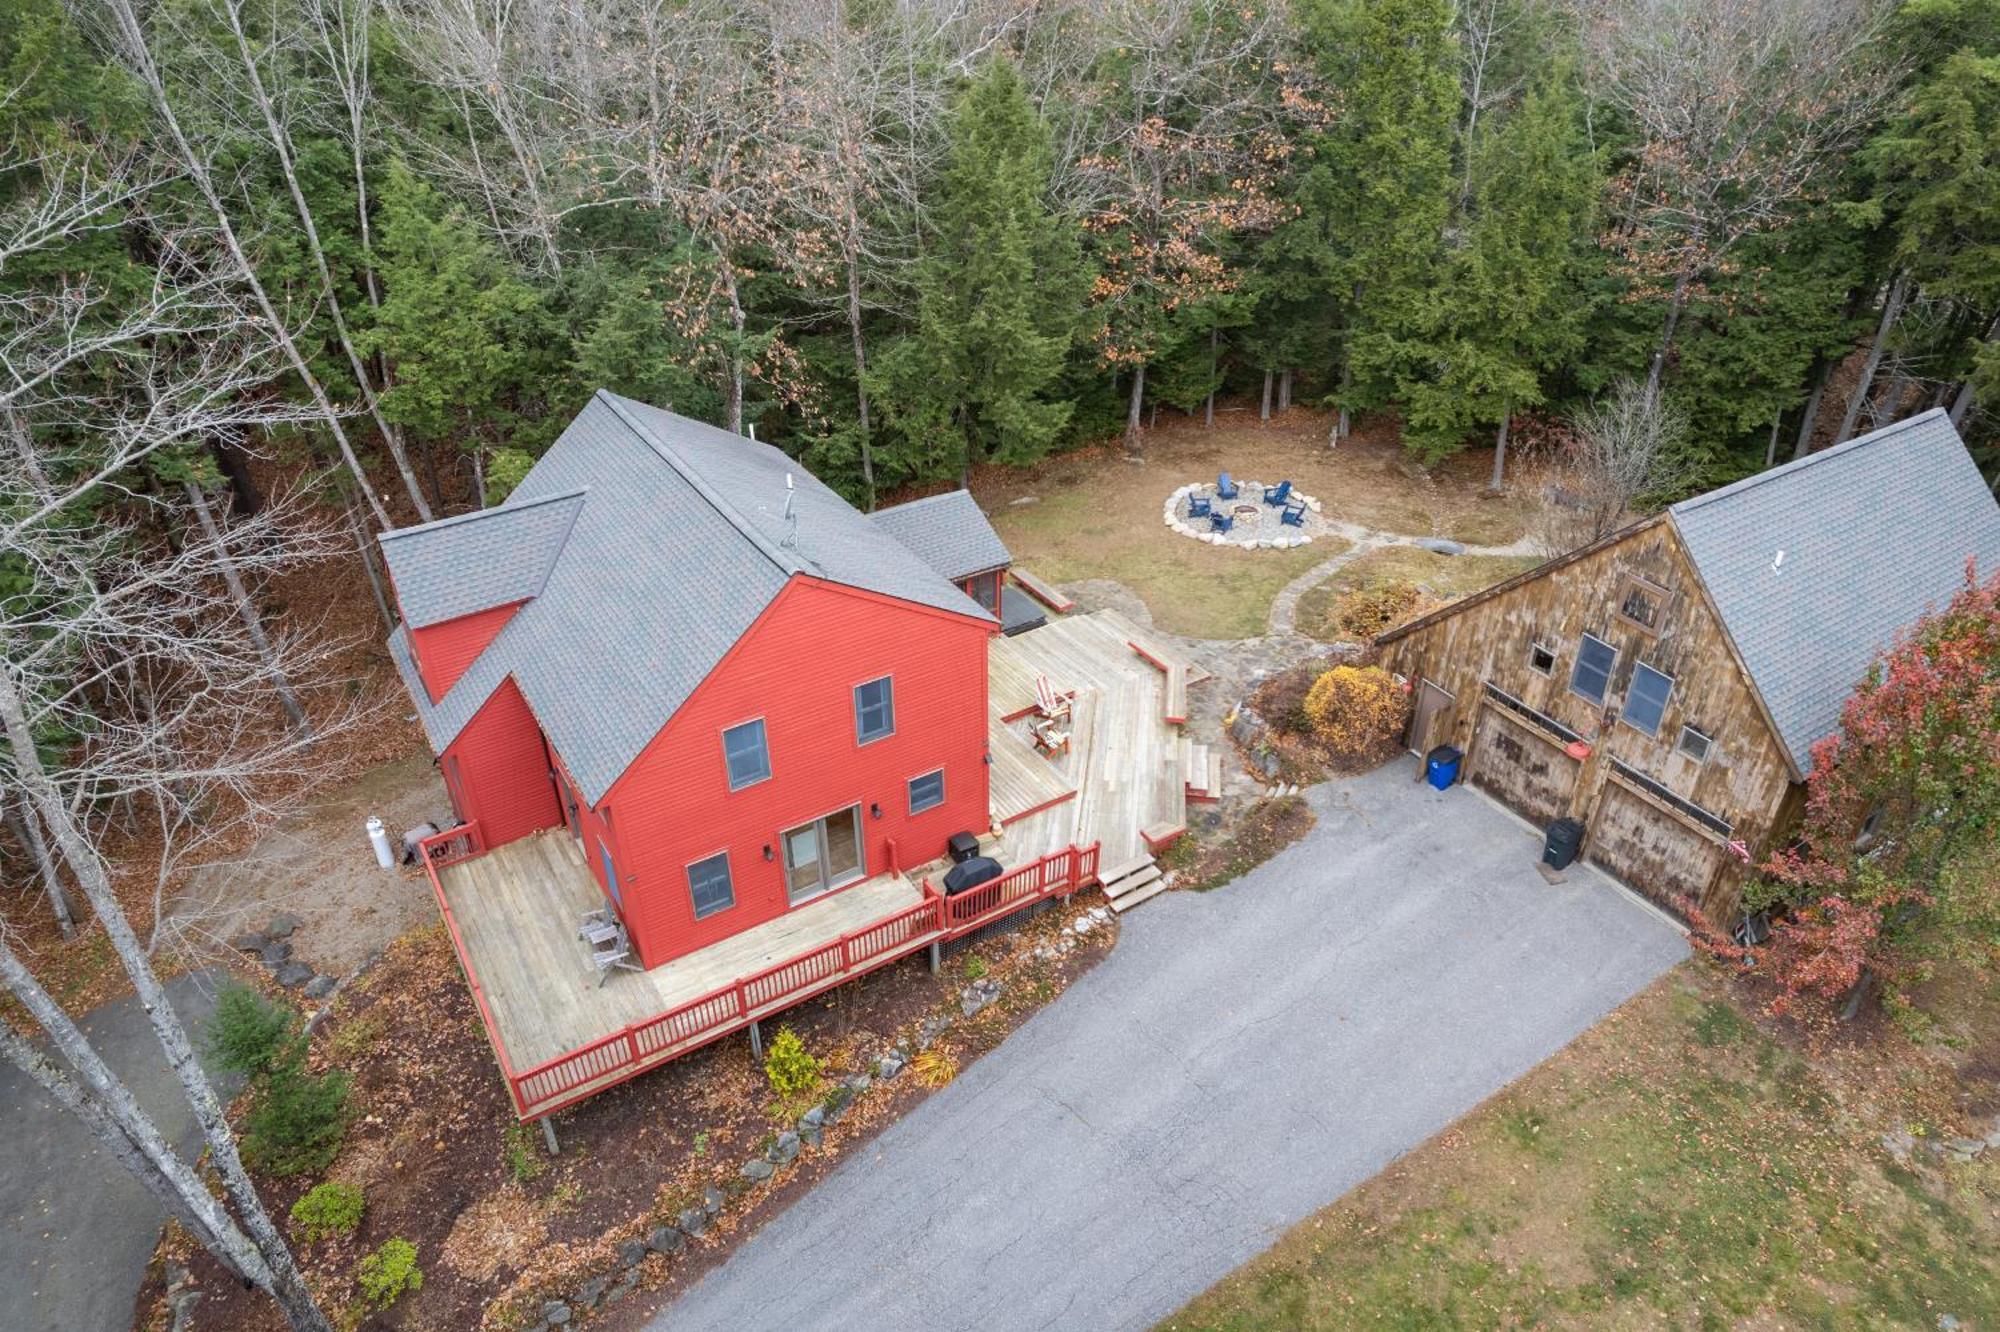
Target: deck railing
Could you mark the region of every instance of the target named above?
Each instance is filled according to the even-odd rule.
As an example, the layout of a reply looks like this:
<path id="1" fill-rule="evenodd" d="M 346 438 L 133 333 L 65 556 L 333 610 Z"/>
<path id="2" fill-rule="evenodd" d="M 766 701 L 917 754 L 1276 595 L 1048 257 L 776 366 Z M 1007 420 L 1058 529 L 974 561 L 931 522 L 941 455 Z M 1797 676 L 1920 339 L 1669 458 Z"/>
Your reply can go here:
<path id="1" fill-rule="evenodd" d="M 466 824 L 422 842 L 431 884 L 521 1119 L 536 1119 L 789 1007 L 813 995 L 934 944 L 960 937 L 1046 898 L 1072 893 L 1097 881 L 1099 845 L 1070 846 L 1022 866 L 967 893 L 947 897 L 926 880 L 919 903 L 660 1014 L 519 1073 L 512 1069 L 485 996 L 436 871 L 484 851 L 476 824 Z"/>

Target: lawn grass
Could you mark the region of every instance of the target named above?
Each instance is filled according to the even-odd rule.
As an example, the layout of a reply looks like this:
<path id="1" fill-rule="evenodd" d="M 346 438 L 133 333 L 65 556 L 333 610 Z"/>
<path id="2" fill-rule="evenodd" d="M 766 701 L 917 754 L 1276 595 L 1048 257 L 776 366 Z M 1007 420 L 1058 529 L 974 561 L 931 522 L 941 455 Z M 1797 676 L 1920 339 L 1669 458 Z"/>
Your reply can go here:
<path id="1" fill-rule="evenodd" d="M 1296 622 L 1299 631 L 1331 643 L 1347 637 L 1330 620 L 1338 599 L 1349 592 L 1374 589 L 1392 583 L 1416 584 L 1430 605 L 1459 599 L 1536 565 L 1536 557 L 1459 555 L 1445 556 L 1414 546 L 1390 546 L 1365 553 L 1305 593 L 1299 600 Z"/>
<path id="2" fill-rule="evenodd" d="M 1176 1329 L 1268 1329 L 1574 1327 L 1936 1328 L 1947 1313 L 1969 1328 L 2000 1326 L 2000 1162 L 1897 1164 L 1882 1147 L 1863 1097 L 1837 1096 L 1820 1073 L 1749 1022 L 1713 981 L 1684 966 L 1455 1127 L 1290 1233 L 1161 1326 Z"/>
<path id="3" fill-rule="evenodd" d="M 1443 535 L 1474 544 L 1506 544 L 1526 531 L 1530 501 L 1523 495 L 1487 496 L 1483 489 L 1484 464 L 1472 455 L 1452 460 L 1428 476 L 1413 468 L 1396 441 L 1392 426 L 1376 425 L 1333 450 L 1326 447 L 1324 418 L 1297 410 L 1280 420 L 1261 425 L 1247 412 L 1224 413 L 1213 429 L 1167 414 L 1135 458 L 1115 444 L 1056 456 L 1030 469 L 985 467 L 975 476 L 972 488 L 1019 565 L 1057 583 L 1099 578 L 1117 580 L 1142 598 L 1159 627 L 1191 637 L 1226 639 L 1262 634 L 1272 598 L 1290 580 L 1347 548 L 1330 535 L 1297 550 L 1255 551 L 1212 547 L 1175 534 L 1161 523 L 1161 505 L 1175 487 L 1229 470 L 1239 478 L 1271 482 L 1291 478 L 1298 489 L 1319 499 L 1328 517 L 1409 536 Z"/>

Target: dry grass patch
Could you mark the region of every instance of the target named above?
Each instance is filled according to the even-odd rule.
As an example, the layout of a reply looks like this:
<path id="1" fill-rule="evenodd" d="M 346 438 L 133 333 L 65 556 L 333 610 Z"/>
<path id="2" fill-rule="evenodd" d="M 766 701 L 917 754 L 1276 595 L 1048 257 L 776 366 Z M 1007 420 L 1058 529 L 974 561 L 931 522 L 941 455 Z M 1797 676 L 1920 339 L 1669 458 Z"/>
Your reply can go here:
<path id="1" fill-rule="evenodd" d="M 1539 561 L 1534 557 L 1442 555 L 1413 546 L 1390 546 L 1365 553 L 1304 594 L 1299 601 L 1296 624 L 1301 632 L 1327 642 L 1364 641 L 1399 624 L 1535 566 Z"/>

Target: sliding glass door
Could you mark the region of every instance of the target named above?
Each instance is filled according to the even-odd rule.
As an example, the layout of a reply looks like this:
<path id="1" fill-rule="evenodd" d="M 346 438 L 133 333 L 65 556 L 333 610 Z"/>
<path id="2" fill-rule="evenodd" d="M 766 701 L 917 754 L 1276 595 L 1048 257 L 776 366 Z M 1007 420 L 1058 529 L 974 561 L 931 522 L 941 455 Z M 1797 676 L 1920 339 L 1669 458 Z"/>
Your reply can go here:
<path id="1" fill-rule="evenodd" d="M 781 837 L 789 902 L 795 905 L 864 876 L 860 831 L 860 811 L 858 805 L 785 831 Z"/>

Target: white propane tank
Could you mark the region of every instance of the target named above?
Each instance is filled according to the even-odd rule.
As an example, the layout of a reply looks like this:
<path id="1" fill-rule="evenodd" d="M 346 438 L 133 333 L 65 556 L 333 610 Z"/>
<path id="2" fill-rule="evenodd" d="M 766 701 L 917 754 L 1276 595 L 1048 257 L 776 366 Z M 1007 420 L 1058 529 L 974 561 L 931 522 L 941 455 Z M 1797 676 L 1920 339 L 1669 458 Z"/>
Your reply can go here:
<path id="1" fill-rule="evenodd" d="M 366 822 L 367 835 L 379 867 L 385 870 L 390 870 L 394 868 L 395 861 L 390 840 L 380 816 L 370 815 Z"/>

